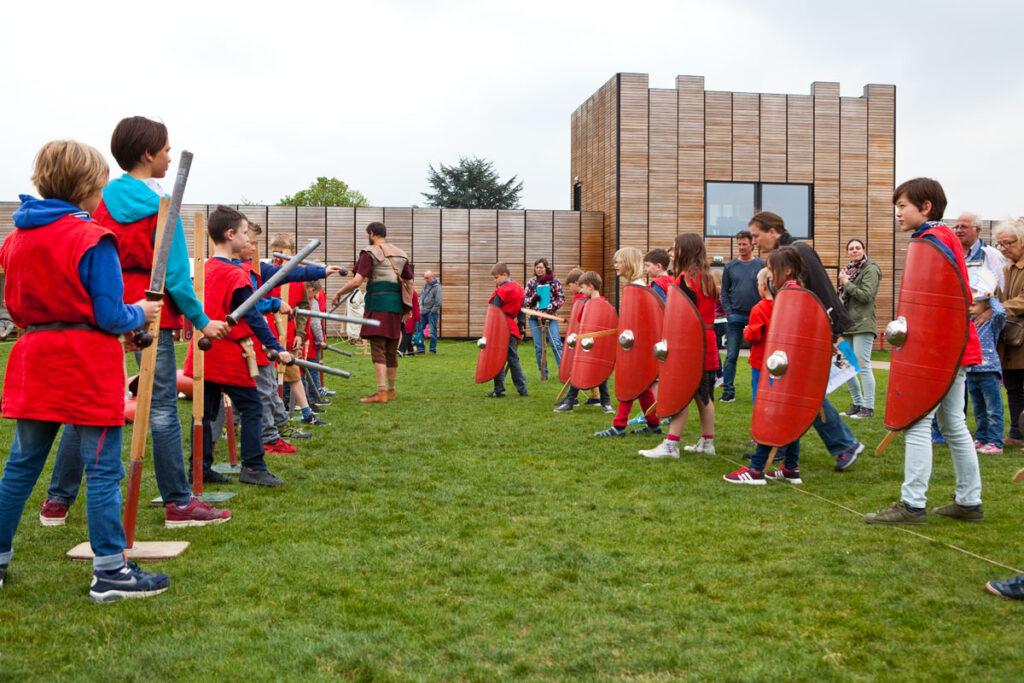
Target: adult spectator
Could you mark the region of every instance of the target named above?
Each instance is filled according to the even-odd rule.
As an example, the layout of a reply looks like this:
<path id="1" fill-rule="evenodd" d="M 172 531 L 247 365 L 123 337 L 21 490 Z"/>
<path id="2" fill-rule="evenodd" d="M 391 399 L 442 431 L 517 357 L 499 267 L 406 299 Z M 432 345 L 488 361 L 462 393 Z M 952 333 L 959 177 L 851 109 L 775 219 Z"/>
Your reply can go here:
<path id="1" fill-rule="evenodd" d="M 1003 304 L 1008 319 L 1024 315 L 1024 218 L 1006 220 L 998 224 L 993 231 L 993 237 L 998 248 L 1007 261 L 1004 270 L 1005 285 L 1001 289 L 1000 300 Z M 1012 347 L 1000 343 L 999 348 L 1004 383 L 1007 393 L 1010 426 L 1009 435 L 1004 442 L 1005 447 L 1018 447 L 1024 444 L 1024 438 L 1020 428 L 1019 421 L 1024 405 L 1024 345 Z"/>
<path id="2" fill-rule="evenodd" d="M 398 366 L 398 347 L 402 329 L 402 317 L 408 311 L 403 300 L 403 282 L 412 280 L 414 276 L 411 262 L 403 250 L 386 241 L 387 229 L 383 223 L 372 222 L 365 227 L 370 247 L 361 251 L 355 267 L 355 275 L 334 295 L 333 304 L 338 305 L 344 295 L 367 283 L 365 299 L 365 318 L 378 321 L 380 326 L 363 325 L 360 336 L 369 342 L 376 376 L 377 388 L 375 393 L 360 399 L 361 403 L 387 403 L 396 398 L 396 382 Z"/>
<path id="3" fill-rule="evenodd" d="M 554 315 L 564 302 L 564 295 L 562 283 L 554 274 L 546 258 L 541 257 L 534 262 L 534 276 L 528 280 L 524 290 L 523 306 Z M 546 328 L 547 341 L 554 357 L 554 368 L 560 365 L 562 349 L 559 325 L 557 320 L 540 319 L 534 316 L 528 316 L 534 347 L 537 366 L 541 373 L 542 378 L 546 378 L 547 366 L 542 356 Z"/>
<path id="4" fill-rule="evenodd" d="M 737 361 L 743 339 L 743 330 L 749 321 L 750 311 L 760 299 L 756 280 L 757 274 L 764 266 L 762 259 L 753 257 L 753 244 L 750 231 L 743 230 L 736 234 L 735 241 L 739 257 L 727 262 L 722 273 L 721 292 L 721 302 L 726 318 L 726 357 L 723 372 L 723 393 L 720 402 L 729 403 L 735 401 L 735 390 L 734 385 Z"/>
<path id="5" fill-rule="evenodd" d="M 875 305 L 881 278 L 881 271 L 877 264 L 869 259 L 863 242 L 856 238 L 848 241 L 846 248 L 849 261 L 838 277 L 839 283 L 838 293 L 840 300 L 846 308 L 852 323 L 843 335 L 852 344 L 860 369 L 858 375 L 846 382 L 852 398 L 852 406 L 843 414 L 853 419 L 872 418 L 874 414 L 876 384 L 871 365 L 871 354 L 877 331 Z"/>
<path id="6" fill-rule="evenodd" d="M 420 295 L 421 326 L 424 332 L 429 331 L 430 340 L 429 349 L 430 354 L 436 354 L 437 342 L 439 335 L 439 319 L 442 303 L 442 286 L 434 272 L 429 270 L 424 273 L 424 285 Z"/>
<path id="7" fill-rule="evenodd" d="M 963 248 L 966 262 L 969 269 L 973 267 L 986 267 L 995 277 L 1000 289 L 1004 286 L 1004 272 L 1005 260 L 996 248 L 986 245 L 980 236 L 981 228 L 976 215 L 968 212 L 960 215 L 953 229 Z"/>
<path id="8" fill-rule="evenodd" d="M 790 245 L 796 248 L 802 259 L 804 267 L 805 286 L 819 298 L 828 312 L 834 336 L 843 335 L 853 324 L 844 306 L 839 300 L 831 281 L 815 251 L 805 242 L 794 240 L 785 228 L 783 218 L 772 212 L 762 211 L 752 217 L 748 226 L 754 242 L 764 255 L 780 246 Z M 835 408 L 826 397 L 814 421 L 813 426 L 829 452 L 836 460 L 835 470 L 844 472 L 853 464 L 865 446 L 856 439 Z"/>

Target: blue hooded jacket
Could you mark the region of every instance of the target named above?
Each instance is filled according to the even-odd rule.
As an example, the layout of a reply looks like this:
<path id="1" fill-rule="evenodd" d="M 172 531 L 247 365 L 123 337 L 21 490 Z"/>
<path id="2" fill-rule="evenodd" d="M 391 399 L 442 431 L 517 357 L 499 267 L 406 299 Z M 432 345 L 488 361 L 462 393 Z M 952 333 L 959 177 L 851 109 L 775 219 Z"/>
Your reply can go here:
<path id="1" fill-rule="evenodd" d="M 191 276 L 191 272 L 183 225 L 179 217 L 175 230 L 168 260 L 164 286 L 176 306 L 197 329 L 201 329 L 211 322 L 195 294 Z M 127 224 L 139 221 L 158 213 L 160 198 L 150 186 L 126 173 L 119 178 L 113 180 L 103 189 L 103 201 L 111 216 L 120 223 Z"/>
<path id="2" fill-rule="evenodd" d="M 119 256 L 113 239 L 103 238 L 83 255 L 78 267 L 79 278 L 92 300 L 94 316 L 99 327 L 105 331 L 115 334 L 122 334 L 142 327 L 145 321 L 141 307 L 123 304 L 124 291 Z M 84 220 L 91 220 L 86 212 L 67 202 L 55 199 L 37 199 L 29 195 L 18 195 L 22 205 L 12 214 L 16 228 L 26 230 L 48 225 L 67 215 L 74 215 Z"/>

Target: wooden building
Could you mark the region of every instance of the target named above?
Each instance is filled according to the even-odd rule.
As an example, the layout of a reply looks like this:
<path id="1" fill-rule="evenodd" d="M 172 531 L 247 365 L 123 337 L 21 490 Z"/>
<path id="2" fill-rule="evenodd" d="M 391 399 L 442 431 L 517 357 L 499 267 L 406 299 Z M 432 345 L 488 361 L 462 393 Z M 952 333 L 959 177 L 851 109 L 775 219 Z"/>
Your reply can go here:
<path id="1" fill-rule="evenodd" d="M 650 88 L 647 74 L 617 73 L 574 112 L 571 118 L 571 168 L 573 208 L 604 213 L 602 270 L 606 280 L 614 277 L 610 256 L 621 246 L 668 247 L 680 231 L 704 234 L 711 257 L 732 258 L 733 236 L 757 209 L 780 212 L 793 235 L 810 240 L 832 274 L 845 264 L 845 243 L 853 237 L 864 239 L 870 257 L 880 264 L 884 277 L 877 303 L 880 326 L 890 320 L 907 238 L 896 235 L 891 197 L 895 182 L 895 86 L 867 84 L 860 97 L 841 97 L 838 82 L 815 82 L 809 95 L 706 91 L 703 76 L 677 76 L 675 89 Z"/>

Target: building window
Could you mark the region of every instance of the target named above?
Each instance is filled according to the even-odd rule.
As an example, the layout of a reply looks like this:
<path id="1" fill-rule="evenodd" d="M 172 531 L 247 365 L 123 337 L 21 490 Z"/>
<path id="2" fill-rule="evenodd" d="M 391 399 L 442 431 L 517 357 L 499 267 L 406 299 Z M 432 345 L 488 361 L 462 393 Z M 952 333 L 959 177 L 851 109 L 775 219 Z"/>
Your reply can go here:
<path id="1" fill-rule="evenodd" d="M 813 238 L 812 186 L 805 184 L 707 182 L 705 196 L 705 237 L 731 237 L 741 230 L 746 229 L 749 220 L 756 212 L 765 210 L 781 215 L 788 231 L 794 238 Z"/>

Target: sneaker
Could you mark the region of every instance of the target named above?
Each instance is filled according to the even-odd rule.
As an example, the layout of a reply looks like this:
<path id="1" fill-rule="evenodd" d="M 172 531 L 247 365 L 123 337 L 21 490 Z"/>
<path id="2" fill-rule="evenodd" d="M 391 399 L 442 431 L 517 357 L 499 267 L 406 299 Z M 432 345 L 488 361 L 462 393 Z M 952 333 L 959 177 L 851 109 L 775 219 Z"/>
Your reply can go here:
<path id="1" fill-rule="evenodd" d="M 529 396 L 528 391 L 524 390 L 518 392 L 521 397 L 527 397 Z"/>
<path id="2" fill-rule="evenodd" d="M 308 406 L 311 412 L 315 414 L 323 413 L 325 409 L 321 407 L 321 406 L 314 402 L 308 402 Z"/>
<path id="3" fill-rule="evenodd" d="M 625 429 L 616 427 L 614 425 L 605 430 L 593 433 L 595 437 L 624 437 L 627 433 Z"/>
<path id="4" fill-rule="evenodd" d="M 852 404 L 849 408 L 839 414 L 843 416 L 848 417 L 853 417 L 859 413 L 862 409 L 862 407 L 856 404 Z"/>
<path id="5" fill-rule="evenodd" d="M 998 446 L 994 444 L 985 444 L 976 450 L 979 454 L 992 455 L 1000 455 L 1004 453 L 1003 449 Z"/>
<path id="6" fill-rule="evenodd" d="M 166 574 L 149 573 L 142 571 L 134 562 L 128 562 L 121 567 L 112 571 L 98 570 L 94 571 L 89 596 L 92 600 L 102 603 L 111 602 L 125 599 L 150 597 L 165 592 L 169 586 L 169 578 Z"/>
<path id="7" fill-rule="evenodd" d="M 556 413 L 560 413 L 571 412 L 573 409 L 573 404 L 568 401 L 564 401 L 556 406 L 552 411 Z"/>
<path id="8" fill-rule="evenodd" d="M 327 397 L 331 397 L 336 395 L 336 392 L 332 390 L 325 388 L 321 388 L 320 392 L 321 396 Z"/>
<path id="9" fill-rule="evenodd" d="M 736 398 L 734 393 L 724 393 L 719 400 L 720 403 L 731 403 L 735 402 Z"/>
<path id="10" fill-rule="evenodd" d="M 724 377 L 720 375 L 716 377 L 716 378 L 714 386 L 715 388 L 719 388 L 724 386 Z"/>
<path id="11" fill-rule="evenodd" d="M 280 437 L 291 439 L 311 439 L 313 435 L 310 432 L 302 430 L 288 423 L 283 427 L 279 426 L 277 427 Z"/>
<path id="12" fill-rule="evenodd" d="M 858 420 L 872 418 L 874 417 L 874 410 L 870 408 L 861 407 L 857 413 L 849 416 L 852 419 Z"/>
<path id="13" fill-rule="evenodd" d="M 7 572 L 8 567 L 7 563 L 0 566 L 0 588 L 3 588 Z"/>
<path id="14" fill-rule="evenodd" d="M 783 480 L 795 485 L 803 484 L 800 473 L 799 468 L 788 469 L 784 466 L 778 469 L 773 468 L 764 472 L 765 478 L 769 480 Z"/>
<path id="15" fill-rule="evenodd" d="M 974 447 L 976 450 L 980 450 L 985 444 L 981 441 L 975 440 L 974 443 Z"/>
<path id="16" fill-rule="evenodd" d="M 607 414 L 615 413 L 616 411 L 614 407 L 609 403 L 601 404 L 602 410 Z"/>
<path id="17" fill-rule="evenodd" d="M 927 523 L 927 515 L 925 511 L 916 512 L 909 510 L 902 501 L 896 501 L 889 506 L 875 513 L 866 514 L 863 519 L 867 524 L 884 524 L 898 525 L 902 524 L 913 525 L 923 525 Z"/>
<path id="18" fill-rule="evenodd" d="M 637 451 L 641 456 L 652 459 L 679 459 L 678 442 L 672 441 L 665 439 L 657 447 L 650 449 Z"/>
<path id="19" fill-rule="evenodd" d="M 281 486 L 285 483 L 267 470 L 258 470 L 248 467 L 243 466 L 239 475 L 239 482 L 248 484 L 272 487 L 277 487 Z"/>
<path id="20" fill-rule="evenodd" d="M 859 455 L 864 451 L 865 447 L 863 443 L 859 442 L 853 446 L 841 452 L 836 458 L 835 471 L 843 472 L 849 469 L 856 461 Z"/>
<path id="21" fill-rule="evenodd" d="M 710 455 L 715 455 L 716 453 L 713 440 L 707 440 L 701 436 L 696 443 L 692 445 L 685 446 L 684 450 L 688 452 L 697 453 L 702 453 Z"/>
<path id="22" fill-rule="evenodd" d="M 51 499 L 45 499 L 41 505 L 39 516 L 39 520 L 42 526 L 61 526 L 65 525 L 68 512 L 68 506 Z"/>
<path id="23" fill-rule="evenodd" d="M 293 455 L 297 453 L 296 447 L 280 438 L 279 437 L 276 441 L 264 444 L 264 454 Z"/>
<path id="24" fill-rule="evenodd" d="M 227 509 L 218 509 L 197 498 L 193 497 L 187 505 L 181 506 L 171 503 L 165 506 L 165 528 L 188 527 L 196 527 L 224 523 L 231 519 L 231 511 Z"/>
<path id="25" fill-rule="evenodd" d="M 505 394 L 504 392 L 493 391 L 489 393 L 488 392 L 487 397 L 494 398 L 502 398 L 506 395 Z"/>
<path id="26" fill-rule="evenodd" d="M 654 426 L 646 425 L 638 429 L 634 429 L 631 434 L 638 435 L 660 435 L 663 433 L 659 425 Z"/>
<path id="27" fill-rule="evenodd" d="M 324 420 L 314 413 L 311 413 L 308 417 L 302 418 L 301 423 L 306 425 L 323 426 L 329 426 L 328 422 Z"/>
<path id="28" fill-rule="evenodd" d="M 598 398 L 591 398 L 587 399 L 584 405 L 589 406 L 600 405 L 602 404 L 600 399 Z"/>
<path id="29" fill-rule="evenodd" d="M 315 403 L 318 407 L 328 406 L 333 403 L 327 398 L 322 396 L 314 401 L 316 402 L 311 402 L 311 406 Z"/>
<path id="30" fill-rule="evenodd" d="M 232 479 L 229 477 L 210 469 L 211 470 L 204 470 L 203 475 L 203 484 L 224 484 L 231 483 Z"/>
<path id="31" fill-rule="evenodd" d="M 981 505 L 968 507 L 959 505 L 955 501 L 946 505 L 933 509 L 932 513 L 949 518 L 967 522 L 980 523 L 984 521 L 983 511 Z"/>
<path id="32" fill-rule="evenodd" d="M 760 485 L 766 485 L 765 473 L 745 466 L 737 470 L 723 476 L 724 481 L 735 484 Z"/>
<path id="33" fill-rule="evenodd" d="M 637 415 L 629 420 L 628 419 L 627 426 L 640 426 L 646 424 L 646 417 L 642 412 Z"/>
<path id="34" fill-rule="evenodd" d="M 1007 581 L 1000 581 L 992 580 L 987 582 L 985 587 L 988 592 L 1003 598 L 1017 600 L 1024 600 L 1024 573 L 1014 578 Z M 3 568 L 0 566 L 0 585 L 2 585 L 2 574 Z"/>

